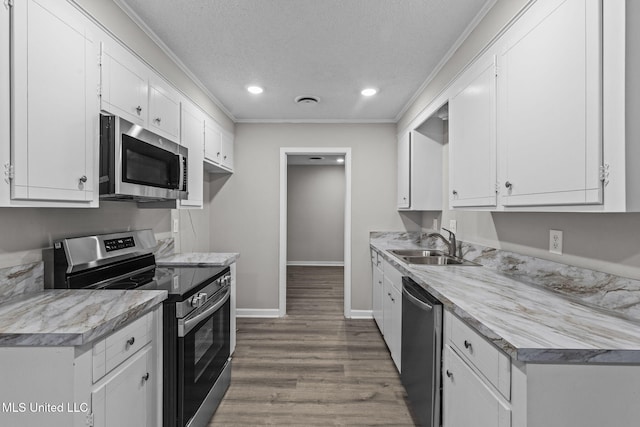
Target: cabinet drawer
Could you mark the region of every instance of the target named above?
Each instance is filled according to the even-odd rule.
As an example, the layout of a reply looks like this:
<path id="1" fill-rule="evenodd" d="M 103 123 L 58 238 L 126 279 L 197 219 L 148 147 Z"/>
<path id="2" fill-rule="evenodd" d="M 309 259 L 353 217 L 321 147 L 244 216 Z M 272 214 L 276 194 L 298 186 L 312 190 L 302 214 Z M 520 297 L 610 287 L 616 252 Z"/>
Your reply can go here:
<path id="1" fill-rule="evenodd" d="M 130 324 L 108 336 L 94 345 L 93 350 L 93 381 L 95 382 L 131 356 L 144 346 L 151 341 L 153 325 L 153 313 L 149 313 Z"/>
<path id="2" fill-rule="evenodd" d="M 400 291 L 402 290 L 402 273 L 398 270 L 391 264 L 382 258 L 382 260 L 384 277 L 392 283 L 393 287 Z"/>
<path id="3" fill-rule="evenodd" d="M 445 317 L 447 339 L 460 356 L 477 369 L 506 399 L 510 400 L 511 382 L 511 370 L 510 357 L 496 347 L 481 336 L 465 323 L 446 310 Z"/>

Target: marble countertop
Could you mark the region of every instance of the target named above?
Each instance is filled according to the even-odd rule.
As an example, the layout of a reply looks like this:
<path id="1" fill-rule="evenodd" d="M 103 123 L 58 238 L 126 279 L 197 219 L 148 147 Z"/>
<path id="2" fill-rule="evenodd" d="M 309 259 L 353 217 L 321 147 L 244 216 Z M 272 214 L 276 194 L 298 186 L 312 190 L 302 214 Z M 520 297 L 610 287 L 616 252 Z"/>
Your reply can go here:
<path id="1" fill-rule="evenodd" d="M 640 363 L 640 323 L 617 316 L 610 312 L 580 303 L 543 288 L 526 284 L 486 267 L 408 265 L 386 251 L 392 249 L 418 247 L 410 242 L 403 244 L 372 240 L 369 245 L 405 275 L 409 276 L 442 302 L 444 306 L 470 325 L 486 338 L 515 359 L 523 362 L 550 363 Z"/>
<path id="2" fill-rule="evenodd" d="M 176 254 L 160 258 L 156 260 L 156 264 L 161 267 L 190 266 L 228 266 L 236 262 L 239 257 L 239 253 L 222 253 L 194 252 L 192 253 L 186 253 Z"/>
<path id="3" fill-rule="evenodd" d="M 166 299 L 167 291 L 131 290 L 45 290 L 16 297 L 0 305 L 0 346 L 80 346 L 91 342 L 119 328 L 125 324 L 139 317 Z"/>

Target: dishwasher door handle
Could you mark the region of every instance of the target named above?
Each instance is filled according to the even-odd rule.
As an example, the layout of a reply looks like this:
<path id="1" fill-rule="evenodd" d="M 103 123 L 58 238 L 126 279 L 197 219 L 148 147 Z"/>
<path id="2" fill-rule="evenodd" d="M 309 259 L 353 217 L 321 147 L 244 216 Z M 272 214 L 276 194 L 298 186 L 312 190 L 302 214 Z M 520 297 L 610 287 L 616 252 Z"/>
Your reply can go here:
<path id="1" fill-rule="evenodd" d="M 406 286 L 403 286 L 403 293 L 408 299 L 410 301 L 420 308 L 424 310 L 425 311 L 431 311 L 433 310 L 433 306 L 418 298 L 412 294 Z"/>

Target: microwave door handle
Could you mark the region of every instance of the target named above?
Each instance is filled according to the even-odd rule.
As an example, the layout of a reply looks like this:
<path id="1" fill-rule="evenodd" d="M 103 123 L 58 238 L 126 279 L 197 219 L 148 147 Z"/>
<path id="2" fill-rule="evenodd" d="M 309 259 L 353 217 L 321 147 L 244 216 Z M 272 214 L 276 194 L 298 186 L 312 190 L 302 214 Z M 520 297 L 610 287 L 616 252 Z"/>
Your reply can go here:
<path id="1" fill-rule="evenodd" d="M 178 190 L 182 190 L 184 188 L 185 172 L 184 174 L 186 165 L 185 158 L 182 154 L 178 154 L 179 158 L 179 164 L 180 168 L 179 169 L 179 183 Z"/>
<path id="2" fill-rule="evenodd" d="M 199 313 L 193 317 L 184 320 L 180 320 L 178 324 L 178 337 L 182 338 L 186 336 L 196 325 L 219 309 L 230 297 L 230 289 L 227 289 L 223 297 L 210 307 L 206 308 L 203 312 Z"/>

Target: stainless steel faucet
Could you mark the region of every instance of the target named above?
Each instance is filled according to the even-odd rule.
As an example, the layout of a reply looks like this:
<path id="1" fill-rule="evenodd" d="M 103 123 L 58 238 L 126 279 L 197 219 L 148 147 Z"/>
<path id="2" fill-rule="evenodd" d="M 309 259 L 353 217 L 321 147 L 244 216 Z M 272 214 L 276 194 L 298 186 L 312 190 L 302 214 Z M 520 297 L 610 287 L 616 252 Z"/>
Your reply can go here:
<path id="1" fill-rule="evenodd" d="M 432 237 L 436 237 L 441 239 L 448 247 L 449 255 L 453 257 L 457 257 L 457 244 L 455 234 L 446 228 L 441 228 L 449 233 L 449 241 L 441 234 L 436 232 L 426 234 L 426 238 Z"/>

